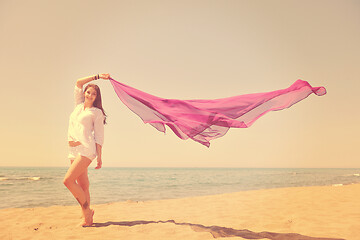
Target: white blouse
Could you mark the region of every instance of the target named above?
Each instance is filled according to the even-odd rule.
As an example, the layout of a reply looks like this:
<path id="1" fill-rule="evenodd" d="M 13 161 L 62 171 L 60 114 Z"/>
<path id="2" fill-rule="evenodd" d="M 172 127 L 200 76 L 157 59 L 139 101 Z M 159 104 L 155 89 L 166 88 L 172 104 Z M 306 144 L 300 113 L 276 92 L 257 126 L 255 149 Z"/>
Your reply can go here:
<path id="1" fill-rule="evenodd" d="M 94 107 L 84 109 L 84 102 L 85 98 L 82 90 L 75 85 L 74 94 L 75 103 L 75 107 L 69 118 L 68 141 L 80 141 L 82 145 L 91 150 L 96 155 L 96 143 L 102 146 L 104 142 L 104 115 L 101 109 Z"/>

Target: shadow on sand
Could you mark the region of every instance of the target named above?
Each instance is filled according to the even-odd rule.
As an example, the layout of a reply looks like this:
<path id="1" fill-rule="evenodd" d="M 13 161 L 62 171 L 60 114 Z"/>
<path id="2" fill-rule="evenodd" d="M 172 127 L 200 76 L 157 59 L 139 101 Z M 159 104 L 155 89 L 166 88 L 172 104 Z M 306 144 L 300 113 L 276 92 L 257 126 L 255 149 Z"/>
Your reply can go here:
<path id="1" fill-rule="evenodd" d="M 93 223 L 92 227 L 106 227 L 112 225 L 123 226 L 127 226 L 129 227 L 137 225 L 150 224 L 157 223 L 155 224 L 162 223 L 172 223 L 176 225 L 183 225 L 190 226 L 194 231 L 199 232 L 210 232 L 214 238 L 223 237 L 241 237 L 247 239 L 261 239 L 265 238 L 275 240 L 344 240 L 346 239 L 332 238 L 324 238 L 312 237 L 298 234 L 294 233 L 285 233 L 263 232 L 253 232 L 249 230 L 245 229 L 239 230 L 236 229 L 217 226 L 205 226 L 200 224 L 184 223 L 178 223 L 173 220 L 161 221 L 146 221 L 140 220 L 138 221 L 131 221 L 113 222 L 109 221 L 104 223 Z"/>

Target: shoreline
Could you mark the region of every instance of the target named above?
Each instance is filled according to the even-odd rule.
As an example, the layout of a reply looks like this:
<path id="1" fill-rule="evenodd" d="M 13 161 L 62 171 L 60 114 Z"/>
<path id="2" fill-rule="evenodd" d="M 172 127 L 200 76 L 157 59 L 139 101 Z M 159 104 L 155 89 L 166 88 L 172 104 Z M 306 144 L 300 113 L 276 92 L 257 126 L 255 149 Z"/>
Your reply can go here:
<path id="1" fill-rule="evenodd" d="M 259 191 L 270 190 L 279 189 L 298 188 L 319 187 L 339 187 L 353 185 L 360 185 L 360 182 L 354 183 L 342 184 L 320 185 L 298 186 L 286 187 L 263 188 L 257 189 L 250 189 L 231 192 L 218 193 L 212 194 L 196 195 L 190 196 L 192 195 L 182 197 L 174 198 L 170 198 L 148 199 L 142 200 L 126 199 L 118 201 L 111 201 L 103 203 L 96 203 L 92 205 L 104 205 L 117 203 L 126 202 L 148 202 L 153 201 L 170 200 L 174 200 L 191 198 L 204 197 L 208 197 L 220 195 L 233 194 L 252 191 Z M 74 200 L 74 204 L 66 205 L 49 205 L 29 207 L 14 207 L 0 208 L 0 212 L 1 210 L 10 209 L 30 209 L 37 208 L 58 207 L 63 207 L 78 206 L 78 204 Z M 72 196 L 71 194 L 70 199 Z"/>
<path id="2" fill-rule="evenodd" d="M 319 186 L 293 187 L 253 190 L 194 197 L 141 201 L 125 201 L 91 205 L 95 212 L 93 227 L 83 228 L 75 226 L 80 222 L 81 211 L 78 205 L 64 206 L 59 205 L 47 207 L 23 208 L 10 208 L 0 209 L 0 239 L 18 239 L 27 237 L 33 239 L 47 239 L 51 237 L 60 239 L 85 237 L 91 239 L 97 239 L 100 233 L 104 239 L 122 238 L 127 239 L 212 239 L 218 237 L 237 237 L 233 239 L 250 239 L 249 236 L 272 240 L 275 235 L 279 239 L 293 240 L 298 239 L 360 239 L 360 183 L 338 186 Z"/>

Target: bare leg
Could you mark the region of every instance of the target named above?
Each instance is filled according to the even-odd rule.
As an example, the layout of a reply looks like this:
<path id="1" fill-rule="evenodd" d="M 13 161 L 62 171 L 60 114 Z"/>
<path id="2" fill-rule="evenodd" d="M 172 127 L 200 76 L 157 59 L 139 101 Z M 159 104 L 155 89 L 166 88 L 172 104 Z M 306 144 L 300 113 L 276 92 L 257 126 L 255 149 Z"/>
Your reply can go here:
<path id="1" fill-rule="evenodd" d="M 85 224 L 83 225 L 92 225 L 92 212 L 89 207 L 89 203 L 87 202 L 86 195 L 84 191 L 76 181 L 77 178 L 85 172 L 87 171 L 87 167 L 91 164 L 91 160 L 83 156 L 78 155 L 73 162 L 67 172 L 64 178 L 63 182 L 64 184 L 70 191 L 79 203 L 82 209 L 83 213 L 85 217 Z"/>
<path id="2" fill-rule="evenodd" d="M 86 171 L 77 178 L 77 182 L 83 190 L 85 194 L 86 198 L 86 202 L 87 201 L 90 207 L 90 199 L 89 186 L 89 182 L 87 168 Z"/>
<path id="3" fill-rule="evenodd" d="M 88 173 L 88 169 L 86 169 L 85 172 L 80 175 L 76 180 L 76 181 L 80 186 L 83 190 L 86 196 L 86 200 L 90 207 L 90 199 L 89 184 Z M 72 164 L 74 160 L 71 160 L 71 162 Z"/>
<path id="4" fill-rule="evenodd" d="M 88 203 L 90 209 L 91 202 L 90 204 L 90 200 L 89 183 L 88 172 L 86 168 L 86 171 L 77 178 L 77 182 L 83 190 L 85 194 L 86 198 L 86 200 Z M 84 214 L 82 217 L 84 218 Z M 95 212 L 91 213 L 94 214 L 94 213 Z"/>
<path id="5" fill-rule="evenodd" d="M 92 214 L 93 217 L 94 213 L 94 210 L 90 208 L 90 199 L 89 184 L 88 171 L 86 168 L 86 171 L 77 178 L 77 182 L 83 190 L 85 194 L 87 202 L 88 202 L 90 210 L 91 210 Z M 85 220 L 85 217 L 83 213 L 82 216 Z"/>

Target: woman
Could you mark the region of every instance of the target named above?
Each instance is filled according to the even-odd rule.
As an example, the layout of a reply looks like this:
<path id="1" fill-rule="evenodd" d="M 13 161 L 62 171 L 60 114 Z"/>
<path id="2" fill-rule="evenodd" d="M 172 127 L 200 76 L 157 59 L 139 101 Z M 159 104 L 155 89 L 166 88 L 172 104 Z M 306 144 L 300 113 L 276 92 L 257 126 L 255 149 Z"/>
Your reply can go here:
<path id="1" fill-rule="evenodd" d="M 97 159 L 97 165 L 95 169 L 100 169 L 102 165 L 102 147 L 104 140 L 104 124 L 106 124 L 106 115 L 102 107 L 101 95 L 99 87 L 94 84 L 88 84 L 85 88 L 84 92 L 82 91 L 83 85 L 93 80 L 110 78 L 110 74 L 99 74 L 77 80 L 74 91 L 75 103 L 75 107 L 70 116 L 68 133 L 69 153 L 68 157 L 71 162 L 71 165 L 64 178 L 63 183 L 70 191 L 79 203 L 82 209 L 84 220 L 81 224 L 83 226 L 92 226 L 94 212 L 90 207 L 89 181 L 87 168 L 96 157 Z"/>

